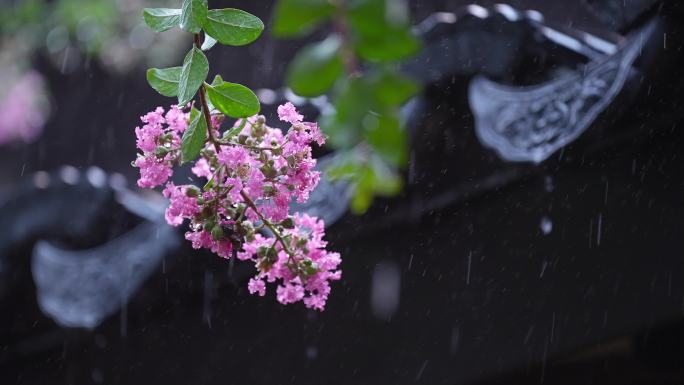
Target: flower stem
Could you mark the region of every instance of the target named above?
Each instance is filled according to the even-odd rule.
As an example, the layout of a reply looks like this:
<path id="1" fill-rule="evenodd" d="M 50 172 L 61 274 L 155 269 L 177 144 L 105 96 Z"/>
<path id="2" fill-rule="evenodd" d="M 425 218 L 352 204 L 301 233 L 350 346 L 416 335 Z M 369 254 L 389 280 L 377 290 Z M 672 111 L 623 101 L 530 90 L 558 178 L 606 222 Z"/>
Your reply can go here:
<path id="1" fill-rule="evenodd" d="M 207 127 L 208 139 L 214 145 L 217 155 L 220 151 L 220 147 L 219 145 L 213 136 L 213 128 L 211 122 L 211 116 L 206 98 L 206 91 L 204 85 L 202 84 L 199 90 L 200 101 L 202 108 Z M 201 41 L 200 34 L 194 34 L 194 44 L 199 50 L 201 46 Z"/>
<path id="2" fill-rule="evenodd" d="M 292 260 L 294 258 L 294 254 L 290 251 L 286 243 L 275 226 L 268 221 L 259 211 L 255 204 L 247 194 L 243 190 L 240 193 L 244 200 L 247 206 L 253 210 L 265 226 L 269 228 L 273 233 L 276 238 L 281 244 L 284 250 Z"/>

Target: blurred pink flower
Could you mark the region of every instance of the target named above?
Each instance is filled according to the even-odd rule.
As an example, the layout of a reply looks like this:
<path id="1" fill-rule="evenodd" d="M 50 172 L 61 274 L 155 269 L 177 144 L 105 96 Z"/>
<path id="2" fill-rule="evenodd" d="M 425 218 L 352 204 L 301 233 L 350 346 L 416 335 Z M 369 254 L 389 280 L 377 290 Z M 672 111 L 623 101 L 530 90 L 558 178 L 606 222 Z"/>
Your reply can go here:
<path id="1" fill-rule="evenodd" d="M 9 91 L 0 102 L 0 145 L 19 140 L 28 143 L 35 140 L 41 133 L 49 113 L 49 107 L 43 78 L 38 72 L 30 71 L 22 76 L 10 87 Z"/>

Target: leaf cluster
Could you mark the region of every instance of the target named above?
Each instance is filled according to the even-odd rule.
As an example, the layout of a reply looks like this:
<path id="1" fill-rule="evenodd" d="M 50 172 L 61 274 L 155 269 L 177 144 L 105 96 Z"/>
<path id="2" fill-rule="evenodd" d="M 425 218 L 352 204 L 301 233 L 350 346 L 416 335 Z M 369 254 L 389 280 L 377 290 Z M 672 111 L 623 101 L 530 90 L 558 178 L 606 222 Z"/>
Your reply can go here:
<path id="1" fill-rule="evenodd" d="M 329 144 L 338 150 L 337 159 L 328 171 L 329 176 L 346 178 L 354 189 L 352 208 L 357 212 L 365 212 L 376 195 L 389 196 L 400 192 L 402 183 L 398 172 L 407 162 L 407 134 L 400 118 L 400 107 L 420 90 L 419 84 L 399 72 L 398 63 L 416 53 L 420 49 L 421 43 L 412 33 L 407 11 L 398 2 L 386 0 L 279 0 L 274 12 L 272 31 L 275 36 L 286 38 L 301 37 L 329 23 L 331 32 L 325 39 L 308 45 L 300 50 L 288 67 L 286 80 L 289 87 L 299 96 L 312 97 L 329 94 L 334 108 L 321 117 L 320 124 L 329 138 Z"/>
<path id="2" fill-rule="evenodd" d="M 211 111 L 198 110 L 193 107 L 188 128 L 183 135 L 181 148 L 184 162 L 195 160 L 205 143 L 208 132 L 206 117 L 215 110 L 227 116 L 238 118 L 250 117 L 258 113 L 260 109 L 258 98 L 250 89 L 240 84 L 226 82 L 218 75 L 211 84 L 206 82 L 209 71 L 209 62 L 204 52 L 213 48 L 217 43 L 230 46 L 241 46 L 249 44 L 256 40 L 264 30 L 264 24 L 259 18 L 247 12 L 235 8 L 209 9 L 207 0 L 183 0 L 180 9 L 164 8 L 146 8 L 143 12 L 143 20 L 153 30 L 160 33 L 177 27 L 194 35 L 196 44 L 188 51 L 181 66 L 160 69 L 151 67 L 147 72 L 147 80 L 151 87 L 164 96 L 177 98 L 179 106 L 185 106 L 194 99 L 199 91 L 206 95 L 206 108 Z M 205 38 L 198 44 L 201 35 Z"/>

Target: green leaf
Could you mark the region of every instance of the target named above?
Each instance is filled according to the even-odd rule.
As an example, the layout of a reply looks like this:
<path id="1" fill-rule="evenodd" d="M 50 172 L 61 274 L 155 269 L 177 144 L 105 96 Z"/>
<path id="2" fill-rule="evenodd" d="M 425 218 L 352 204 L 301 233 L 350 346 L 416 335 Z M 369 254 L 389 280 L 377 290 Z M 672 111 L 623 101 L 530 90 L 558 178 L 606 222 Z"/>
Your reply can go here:
<path id="1" fill-rule="evenodd" d="M 168 97 L 175 97 L 178 93 L 179 80 L 182 67 L 172 67 L 170 68 L 162 69 L 152 68 L 147 70 L 147 80 L 151 87 L 161 94 Z"/>
<path id="2" fill-rule="evenodd" d="M 370 145 L 384 161 L 395 166 L 401 166 L 407 161 L 407 143 L 406 134 L 401 125 L 396 112 L 393 114 L 388 114 L 381 116 L 374 117 L 375 119 L 368 118 L 364 120 L 364 129 L 367 140 Z"/>
<path id="3" fill-rule="evenodd" d="M 350 205 L 353 212 L 357 214 L 362 214 L 369 208 L 375 195 L 382 196 L 394 196 L 401 192 L 403 185 L 403 181 L 396 171 L 384 163 L 376 157 L 372 157 L 368 163 L 360 165 L 353 179 L 353 196 Z"/>
<path id="4" fill-rule="evenodd" d="M 191 161 L 197 158 L 205 143 L 207 135 L 207 125 L 202 112 L 193 108 L 190 117 L 190 123 L 184 133 L 182 139 L 181 150 L 183 163 Z"/>
<path id="5" fill-rule="evenodd" d="M 380 62 L 396 61 L 407 58 L 418 52 L 421 47 L 420 41 L 407 29 L 402 28 L 389 30 L 378 36 L 371 35 L 367 36 L 361 36 L 356 44 L 356 51 L 359 56 L 366 60 Z"/>
<path id="6" fill-rule="evenodd" d="M 146 24 L 153 30 L 157 32 L 163 32 L 180 24 L 182 9 L 158 8 L 145 8 L 143 12 L 143 18 Z"/>
<path id="7" fill-rule="evenodd" d="M 249 44 L 258 38 L 264 29 L 264 24 L 259 18 L 247 12 L 241 10 L 230 8 L 218 9 L 209 11 L 203 25 L 205 31 L 222 44 L 226 45 L 239 46 Z"/>
<path id="8" fill-rule="evenodd" d="M 217 42 L 217 40 L 205 33 L 205 37 L 203 42 L 201 46 L 201 50 L 203 51 L 207 51 L 211 49 Z"/>
<path id="9" fill-rule="evenodd" d="M 385 196 L 393 196 L 401 192 L 403 185 L 403 181 L 402 179 L 395 169 L 389 166 L 376 156 L 372 156 L 368 165 L 372 171 L 373 179 L 372 190 L 376 195 Z"/>
<path id="10" fill-rule="evenodd" d="M 274 13 L 272 30 L 274 35 L 280 37 L 290 37 L 304 34 L 313 30 L 316 26 L 330 18 L 333 14 L 335 10 L 335 6 L 328 0 L 280 0 L 277 4 Z"/>
<path id="11" fill-rule="evenodd" d="M 349 148 L 354 146 L 362 139 L 362 122 L 374 104 L 372 89 L 367 81 L 363 78 L 354 78 L 342 83 L 335 99 L 335 113 L 323 115 L 320 122 L 323 130 L 329 137 L 329 143 L 336 148 Z"/>
<path id="12" fill-rule="evenodd" d="M 352 4 L 348 18 L 356 39 L 355 45 L 357 53 L 363 59 L 373 61 L 394 61 L 406 58 L 417 52 L 420 47 L 420 42 L 411 31 L 408 17 L 408 10 L 404 9 L 400 2 L 381 0 L 358 0 Z"/>
<path id="13" fill-rule="evenodd" d="M 214 78 L 211 84 L 213 86 L 219 85 L 220 84 L 224 82 L 222 78 L 218 73 Z"/>
<path id="14" fill-rule="evenodd" d="M 384 105 L 395 106 L 401 105 L 407 101 L 420 90 L 420 85 L 413 80 L 399 73 L 392 71 L 384 71 L 381 75 L 371 81 L 375 90 L 375 94 L 378 101 Z"/>
<path id="15" fill-rule="evenodd" d="M 191 33 L 196 34 L 200 32 L 208 13 L 208 7 L 207 0 L 183 0 L 182 7 L 182 13 L 180 21 L 180 27 L 184 30 Z"/>
<path id="16" fill-rule="evenodd" d="M 241 118 L 253 116 L 259 112 L 260 108 L 259 100 L 253 92 L 248 88 L 239 84 L 226 82 L 224 82 L 214 85 L 204 84 L 208 96 L 214 106 L 225 115 L 235 118 Z"/>
<path id="17" fill-rule="evenodd" d="M 410 26 L 410 21 L 408 17 L 409 12 L 404 2 L 383 0 L 355 0 L 350 3 L 348 11 L 347 18 L 353 31 L 357 34 L 365 36 L 381 36 L 392 30 L 401 28 L 408 29 Z"/>
<path id="18" fill-rule="evenodd" d="M 184 105 L 190 101 L 195 95 L 197 91 L 205 80 L 208 73 L 208 60 L 202 51 L 196 47 L 193 47 L 185 57 L 180 75 L 179 82 L 178 97 L 179 105 Z"/>
<path id="19" fill-rule="evenodd" d="M 287 79 L 288 84 L 296 94 L 306 97 L 315 97 L 323 94 L 331 88 L 343 73 L 343 62 L 340 54 L 341 40 L 338 36 L 331 36 L 325 40 L 308 46 L 301 50 L 293 60 L 290 65 L 288 70 Z"/>

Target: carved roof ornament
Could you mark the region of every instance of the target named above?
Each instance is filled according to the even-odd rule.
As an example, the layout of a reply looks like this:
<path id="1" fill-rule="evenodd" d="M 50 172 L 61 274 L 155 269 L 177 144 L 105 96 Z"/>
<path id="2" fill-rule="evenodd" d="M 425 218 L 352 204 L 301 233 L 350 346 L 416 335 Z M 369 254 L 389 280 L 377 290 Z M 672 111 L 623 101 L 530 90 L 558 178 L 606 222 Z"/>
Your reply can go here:
<path id="1" fill-rule="evenodd" d="M 603 55 L 590 54 L 590 62 L 575 70 L 566 72 L 547 82 L 531 86 L 517 87 L 500 84 L 480 75 L 474 77 L 470 84 L 468 96 L 470 105 L 474 115 L 477 136 L 484 146 L 494 149 L 502 159 L 509 161 L 540 163 L 564 146 L 578 138 L 614 100 L 624 87 L 635 61 L 640 55 L 646 43 L 657 29 L 656 21 L 652 21 L 633 33 L 615 50 L 604 44 Z M 582 41 L 553 30 L 540 24 L 539 29 L 555 41 L 580 53 L 594 52 L 600 45 L 586 43 L 595 41 L 595 37 L 581 32 Z"/>

